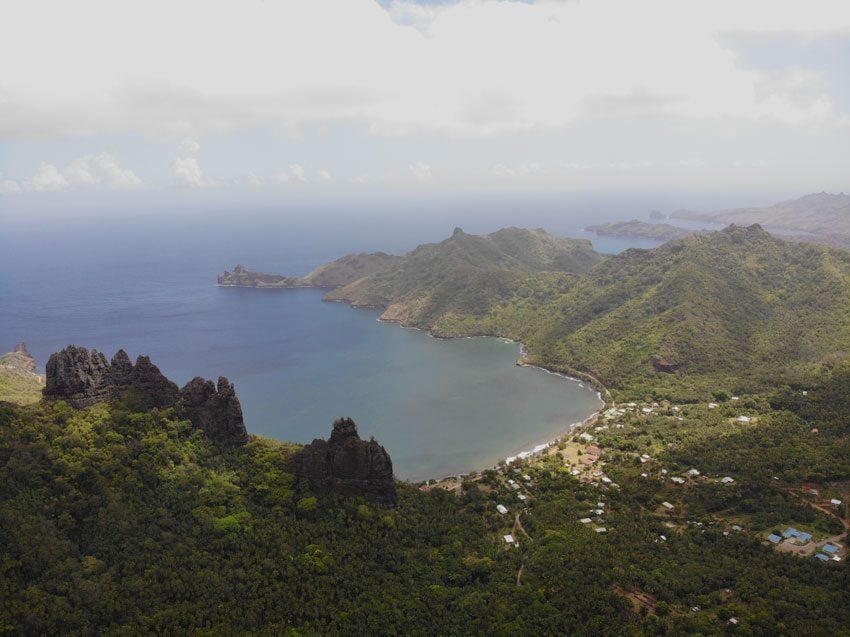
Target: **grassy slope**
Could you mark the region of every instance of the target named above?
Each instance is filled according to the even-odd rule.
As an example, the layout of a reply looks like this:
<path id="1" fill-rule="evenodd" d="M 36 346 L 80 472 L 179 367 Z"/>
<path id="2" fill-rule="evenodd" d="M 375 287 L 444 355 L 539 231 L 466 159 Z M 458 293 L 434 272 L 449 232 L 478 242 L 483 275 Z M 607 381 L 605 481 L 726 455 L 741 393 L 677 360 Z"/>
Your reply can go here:
<path id="1" fill-rule="evenodd" d="M 516 337 L 530 345 L 534 362 L 586 372 L 615 388 L 700 397 L 719 391 L 756 390 L 776 381 L 803 382 L 824 362 L 850 354 L 850 253 L 815 245 L 780 241 L 759 228 L 735 228 L 670 242 L 654 250 L 629 250 L 597 265 L 584 276 L 557 279 L 538 277 L 527 284 L 533 293 L 524 298 L 516 294 L 494 306 L 485 318 L 455 314 L 437 323 L 437 332 L 450 335 L 475 332 Z M 680 364 L 680 370 L 673 374 L 656 372 L 649 362 L 654 355 Z"/>
<path id="2" fill-rule="evenodd" d="M 445 314 L 460 313 L 479 316 L 488 313 L 495 302 L 517 293 L 522 295 L 524 283 L 539 273 L 549 271 L 572 273 L 584 272 L 603 259 L 586 240 L 559 238 L 540 230 L 510 228 L 485 236 L 468 235 L 457 228 L 452 237 L 440 243 L 423 245 L 407 255 L 393 268 L 378 272 L 328 294 L 329 300 L 344 300 L 357 305 L 389 307 L 388 317 L 408 324 L 432 328 Z"/>
<path id="3" fill-rule="evenodd" d="M 43 379 L 22 366 L 15 353 L 9 353 L 0 356 L 0 400 L 22 405 L 30 404 L 40 400 L 43 386 Z"/>

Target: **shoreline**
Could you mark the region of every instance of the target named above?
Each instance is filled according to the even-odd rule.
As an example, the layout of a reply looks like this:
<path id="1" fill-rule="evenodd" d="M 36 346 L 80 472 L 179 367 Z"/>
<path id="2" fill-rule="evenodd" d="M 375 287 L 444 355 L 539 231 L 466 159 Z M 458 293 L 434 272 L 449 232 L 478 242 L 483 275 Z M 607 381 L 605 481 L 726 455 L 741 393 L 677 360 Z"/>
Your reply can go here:
<path id="1" fill-rule="evenodd" d="M 383 318 L 383 313 L 387 309 L 379 305 L 358 305 L 347 299 L 328 299 L 323 298 L 322 302 L 333 302 L 347 305 L 353 309 L 369 310 L 382 312 L 376 319 L 377 322 L 395 324 L 402 328 L 424 332 L 431 338 L 442 340 L 449 340 L 469 338 L 493 338 L 519 345 L 519 356 L 515 361 L 516 366 L 540 370 L 548 374 L 560 377 L 565 380 L 574 382 L 585 388 L 584 383 L 588 383 L 595 393 L 602 406 L 583 420 L 571 423 L 554 438 L 547 438 L 536 444 L 513 455 L 507 455 L 499 458 L 495 464 L 479 468 L 473 468 L 439 478 L 427 478 L 415 481 L 404 479 L 400 480 L 412 485 L 424 484 L 462 477 L 474 472 L 478 473 L 492 469 L 497 470 L 501 465 L 508 466 L 514 462 L 529 459 L 541 453 L 578 429 L 596 420 L 608 403 L 610 392 L 602 383 L 592 376 L 573 370 L 575 376 L 563 371 L 528 362 L 529 348 L 523 343 L 504 335 L 482 334 L 470 334 L 454 336 L 441 336 L 434 334 L 431 329 L 405 324 L 398 319 Z M 336 289 L 311 285 L 299 286 L 262 288 L 255 286 L 246 286 L 230 284 L 218 284 L 219 287 L 235 287 L 261 289 Z"/>
<path id="2" fill-rule="evenodd" d="M 557 376 L 565 380 L 577 383 L 581 388 L 585 389 L 585 382 L 590 384 L 601 404 L 599 408 L 582 420 L 570 423 L 563 431 L 553 438 L 542 438 L 538 444 L 532 441 L 531 446 L 515 453 L 499 458 L 496 463 L 479 468 L 472 468 L 465 471 L 445 475 L 439 478 L 427 478 L 415 481 L 402 480 L 413 485 L 435 483 L 464 477 L 472 473 L 480 473 L 487 470 L 497 470 L 503 466 L 509 466 L 518 461 L 523 461 L 538 456 L 580 428 L 596 422 L 608 403 L 602 395 L 603 390 L 610 396 L 607 389 L 592 376 L 589 380 L 527 362 L 528 347 L 523 343 L 504 336 L 484 335 L 480 334 L 448 337 L 434 335 L 430 330 L 414 326 L 407 326 L 396 320 L 378 317 L 375 321 L 391 324 L 395 324 L 402 328 L 424 332 L 431 338 L 443 340 L 482 338 L 492 338 L 519 345 L 520 350 L 519 355 L 515 362 L 516 366 L 539 370 L 547 374 Z M 363 307 L 360 309 L 377 309 Z M 358 306 L 351 305 L 357 310 Z"/>

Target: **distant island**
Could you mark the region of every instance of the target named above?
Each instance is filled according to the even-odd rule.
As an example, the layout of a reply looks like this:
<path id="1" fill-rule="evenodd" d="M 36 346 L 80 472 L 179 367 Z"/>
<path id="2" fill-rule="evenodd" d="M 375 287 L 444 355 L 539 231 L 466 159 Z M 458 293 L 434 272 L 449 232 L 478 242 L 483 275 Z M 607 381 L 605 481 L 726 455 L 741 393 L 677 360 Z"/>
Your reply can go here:
<path id="1" fill-rule="evenodd" d="M 603 236 L 637 238 L 660 241 L 666 241 L 683 238 L 698 232 L 694 230 L 679 227 L 664 223 L 650 223 L 638 220 L 632 220 L 621 222 L 610 222 L 589 226 L 584 229 L 598 235 Z"/>
<path id="2" fill-rule="evenodd" d="M 753 207 L 711 212 L 700 212 L 681 210 L 674 213 L 671 217 L 727 224 L 749 225 L 757 223 L 769 229 L 780 230 L 789 238 L 846 248 L 850 246 L 850 196 L 843 193 L 835 194 L 822 192 L 808 195 L 792 200 L 784 201 L 768 207 Z"/>

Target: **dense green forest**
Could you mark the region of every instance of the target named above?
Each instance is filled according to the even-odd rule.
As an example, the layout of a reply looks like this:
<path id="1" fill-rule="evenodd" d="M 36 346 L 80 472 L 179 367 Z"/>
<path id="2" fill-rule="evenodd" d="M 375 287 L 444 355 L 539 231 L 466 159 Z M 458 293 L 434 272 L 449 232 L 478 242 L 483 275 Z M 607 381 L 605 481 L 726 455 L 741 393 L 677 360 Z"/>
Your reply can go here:
<path id="1" fill-rule="evenodd" d="M 181 632 L 289 634 L 725 634 L 729 617 L 738 619 L 737 634 L 846 634 L 850 623 L 850 581 L 846 567 L 774 552 L 756 532 L 724 535 L 724 516 L 747 516 L 757 528 L 759 513 L 770 512 L 761 527 L 794 519 L 833 533 L 837 522 L 787 498 L 776 481 L 745 477 L 733 488 L 708 484 L 686 490 L 682 496 L 689 523 L 676 518 L 676 530 L 652 511 L 662 499 L 675 499 L 666 483 L 638 477 L 626 441 L 601 440 L 613 454 L 606 470 L 621 486 L 602 491 L 571 476 L 557 454 L 527 464 L 529 500 L 515 529 L 515 496 L 503 472 L 490 471 L 466 483 L 461 497 L 436 488 L 426 493 L 402 483 L 398 508 L 382 507 L 362 498 L 316 497 L 293 476 L 288 463 L 295 447 L 259 438 L 240 448 L 220 447 L 166 411 L 137 412 L 128 404 L 101 404 L 80 412 L 60 402 L 3 410 L 0 419 L 0 546 L 2 553 L 0 627 L 13 634 Z M 684 434 L 683 447 L 670 453 L 670 468 L 696 461 L 706 469 L 727 470 L 736 460 L 717 461 L 713 454 L 730 448 L 724 437 L 707 436 L 686 426 L 675 433 L 661 421 L 653 435 L 657 449 L 670 437 Z M 579 521 L 604 498 L 607 533 L 597 533 Z M 501 535 L 514 532 L 520 547 L 507 547 Z M 633 605 L 629 593 L 635 590 L 650 602 Z M 774 412 L 779 420 L 800 418 L 792 411 Z M 510 515 L 496 513 L 496 503 L 507 503 Z M 837 473 L 848 474 L 846 452 Z M 750 445 L 730 455 L 753 453 Z M 759 427 L 750 431 L 758 444 Z"/>

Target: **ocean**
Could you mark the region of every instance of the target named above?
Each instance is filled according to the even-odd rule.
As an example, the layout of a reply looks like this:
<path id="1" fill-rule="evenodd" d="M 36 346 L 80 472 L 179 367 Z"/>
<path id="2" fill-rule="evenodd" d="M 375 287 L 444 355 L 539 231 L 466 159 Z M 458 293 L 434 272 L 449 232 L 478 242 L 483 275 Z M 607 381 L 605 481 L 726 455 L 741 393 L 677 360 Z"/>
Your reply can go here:
<path id="1" fill-rule="evenodd" d="M 493 338 L 444 340 L 377 320 L 378 312 L 323 302 L 321 290 L 261 290 L 217 287 L 216 274 L 239 263 L 260 271 L 299 275 L 348 252 L 380 250 L 402 254 L 419 244 L 448 237 L 456 224 L 471 232 L 490 232 L 506 225 L 541 226 L 563 235 L 593 238 L 597 249 L 613 253 L 628 247 L 652 247 L 652 243 L 613 239 L 597 240 L 580 229 L 600 219 L 599 212 L 566 215 L 555 205 L 519 215 L 505 208 L 486 214 L 463 206 L 401 215 L 393 211 L 237 210 L 153 211 L 90 215 L 0 218 L 0 348 L 8 352 L 17 341 L 24 341 L 42 369 L 50 354 L 71 343 L 101 350 L 109 356 L 122 347 L 132 356 L 147 355 L 180 386 L 195 376 L 227 376 L 236 385 L 250 433 L 303 443 L 328 435 L 335 417 L 354 417 L 362 437 L 375 436 L 391 454 L 398 477 L 417 481 L 479 469 L 553 438 L 600 407 L 595 391 L 541 370 L 515 367 L 519 344 Z"/>

